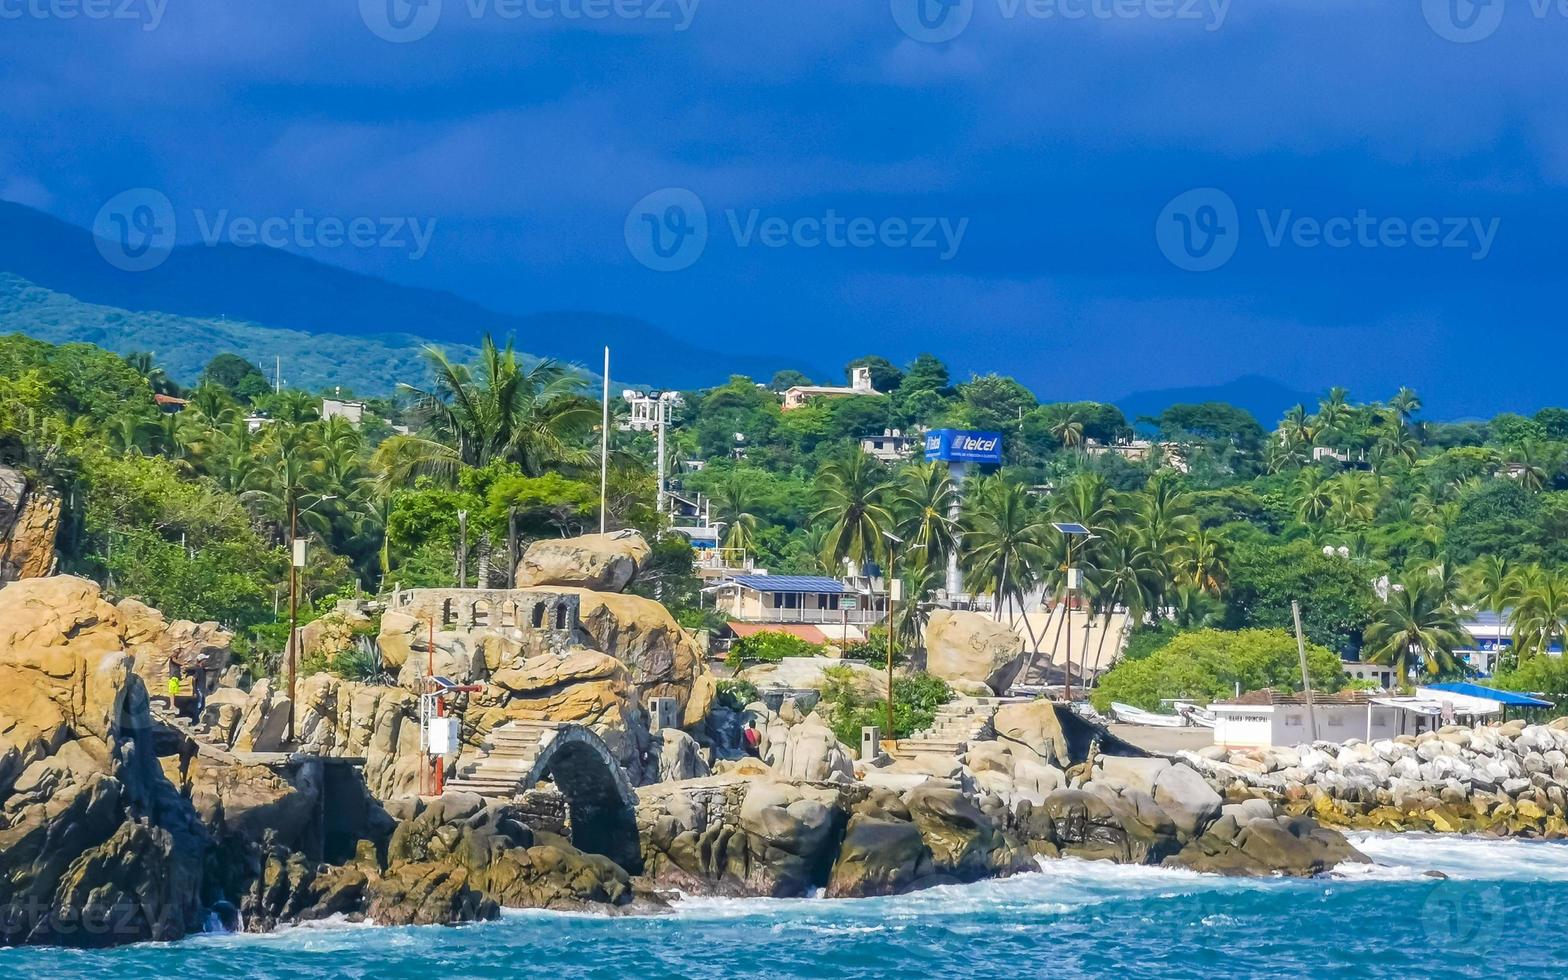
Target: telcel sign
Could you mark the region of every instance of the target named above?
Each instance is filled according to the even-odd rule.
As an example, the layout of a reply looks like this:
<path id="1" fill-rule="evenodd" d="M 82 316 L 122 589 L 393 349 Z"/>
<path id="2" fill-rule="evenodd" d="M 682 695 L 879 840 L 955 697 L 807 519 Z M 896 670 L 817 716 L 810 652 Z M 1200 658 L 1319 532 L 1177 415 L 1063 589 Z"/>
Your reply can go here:
<path id="1" fill-rule="evenodd" d="M 926 436 L 925 457 L 928 461 L 938 461 L 995 464 L 1003 463 L 1001 433 L 946 429 L 930 431 Z"/>

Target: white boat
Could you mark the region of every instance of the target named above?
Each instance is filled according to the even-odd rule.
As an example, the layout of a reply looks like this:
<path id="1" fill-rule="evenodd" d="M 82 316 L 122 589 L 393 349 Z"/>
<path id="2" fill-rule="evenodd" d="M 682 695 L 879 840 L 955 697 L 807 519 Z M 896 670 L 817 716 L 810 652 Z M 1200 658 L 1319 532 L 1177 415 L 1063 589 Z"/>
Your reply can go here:
<path id="1" fill-rule="evenodd" d="M 1216 716 L 1210 711 L 1194 704 L 1177 702 L 1176 710 L 1192 725 L 1211 729 L 1216 726 Z"/>
<path id="2" fill-rule="evenodd" d="M 1187 717 L 1181 714 L 1169 715 L 1158 714 L 1117 702 L 1112 702 L 1111 707 L 1113 716 L 1118 721 L 1129 724 L 1153 727 L 1186 727 L 1188 723 Z"/>

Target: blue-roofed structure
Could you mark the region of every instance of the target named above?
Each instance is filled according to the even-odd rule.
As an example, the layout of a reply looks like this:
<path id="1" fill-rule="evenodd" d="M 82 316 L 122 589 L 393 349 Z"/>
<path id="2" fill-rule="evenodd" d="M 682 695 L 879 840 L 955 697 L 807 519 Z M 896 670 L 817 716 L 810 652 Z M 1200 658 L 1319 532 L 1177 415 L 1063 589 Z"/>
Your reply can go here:
<path id="1" fill-rule="evenodd" d="M 1554 707 L 1554 702 L 1544 700 L 1515 692 L 1499 690 L 1468 682 L 1447 682 L 1424 685 L 1430 689 L 1444 691 L 1467 696 L 1493 700 L 1507 707 Z"/>
<path id="2" fill-rule="evenodd" d="M 874 625 L 886 618 L 887 596 L 879 578 L 857 575 L 845 580 L 824 576 L 775 574 L 740 574 L 726 580 L 719 588 L 718 606 L 733 622 L 754 623 L 835 625 L 843 628 Z"/>
<path id="3" fill-rule="evenodd" d="M 823 576 L 781 575 L 748 575 L 737 576 L 734 580 L 739 586 L 761 592 L 790 593 L 816 593 L 842 595 L 850 590 L 839 580 Z"/>

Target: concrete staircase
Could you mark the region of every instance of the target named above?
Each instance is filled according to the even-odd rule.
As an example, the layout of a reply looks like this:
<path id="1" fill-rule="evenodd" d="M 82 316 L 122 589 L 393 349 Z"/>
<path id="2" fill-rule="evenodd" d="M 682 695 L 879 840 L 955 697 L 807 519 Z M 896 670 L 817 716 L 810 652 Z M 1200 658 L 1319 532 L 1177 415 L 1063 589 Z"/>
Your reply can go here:
<path id="1" fill-rule="evenodd" d="M 922 755 L 956 758 L 966 753 L 969 743 L 993 736 L 992 724 L 997 708 L 1013 699 L 960 697 L 937 708 L 931 727 L 898 741 L 895 758 L 911 758 Z"/>
<path id="2" fill-rule="evenodd" d="M 509 800 L 523 793 L 540 754 L 556 735 L 558 722 L 520 720 L 493 729 L 481 744 L 479 756 L 460 765 L 457 776 L 445 783 L 447 791 L 474 793 L 484 797 Z"/>

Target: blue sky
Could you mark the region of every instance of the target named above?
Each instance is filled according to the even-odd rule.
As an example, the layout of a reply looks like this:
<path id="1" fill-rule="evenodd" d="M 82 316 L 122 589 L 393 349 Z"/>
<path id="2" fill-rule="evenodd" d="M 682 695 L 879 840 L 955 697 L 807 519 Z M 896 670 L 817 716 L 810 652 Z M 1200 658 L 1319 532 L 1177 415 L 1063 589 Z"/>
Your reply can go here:
<path id="1" fill-rule="evenodd" d="M 323 246 L 291 231 L 283 247 L 400 282 L 451 290 L 503 311 L 594 310 L 640 316 L 671 332 L 749 353 L 779 353 L 829 367 L 871 350 L 901 359 L 932 349 L 958 370 L 1014 373 L 1046 398 L 1099 397 L 1262 374 L 1310 391 L 1340 382 L 1366 398 L 1412 383 L 1442 417 L 1561 403 L 1568 113 L 1562 82 L 1568 15 L 1542 0 L 1472 5 L 1469 0 L 944 0 L 774 0 L 434 0 L 422 9 L 387 0 L 0 0 L 0 195 L 88 227 L 105 201 L 129 187 L 154 187 L 174 202 L 183 242 L 236 217 L 434 220 L 430 248 Z M 706 242 L 667 272 L 636 236 L 706 216 Z"/>

